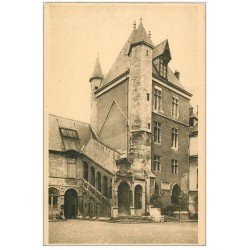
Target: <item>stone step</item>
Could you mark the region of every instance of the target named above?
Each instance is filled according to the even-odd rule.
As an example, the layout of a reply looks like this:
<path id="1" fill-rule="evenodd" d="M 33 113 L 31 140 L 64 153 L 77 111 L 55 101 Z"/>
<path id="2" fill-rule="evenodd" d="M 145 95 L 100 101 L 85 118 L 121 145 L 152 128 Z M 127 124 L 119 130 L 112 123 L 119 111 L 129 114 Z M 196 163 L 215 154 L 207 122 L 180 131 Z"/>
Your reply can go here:
<path id="1" fill-rule="evenodd" d="M 119 216 L 115 218 L 110 218 L 112 219 L 108 222 L 114 223 L 118 222 L 123 223 L 143 223 L 152 222 L 152 218 L 151 220 L 150 216 L 133 216 L 129 215 L 127 216 Z"/>

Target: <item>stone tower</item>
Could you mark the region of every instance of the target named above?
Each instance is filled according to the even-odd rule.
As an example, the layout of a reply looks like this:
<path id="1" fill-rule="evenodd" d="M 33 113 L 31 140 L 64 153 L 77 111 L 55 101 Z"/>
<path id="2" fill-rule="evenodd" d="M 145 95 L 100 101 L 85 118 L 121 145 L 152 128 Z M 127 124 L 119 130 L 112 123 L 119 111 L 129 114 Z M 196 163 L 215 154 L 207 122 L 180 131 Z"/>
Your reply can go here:
<path id="1" fill-rule="evenodd" d="M 90 121 L 91 127 L 96 136 L 98 136 L 97 132 L 97 101 L 95 93 L 95 91 L 99 89 L 100 87 L 101 82 L 103 78 L 103 76 L 99 60 L 99 58 L 97 57 L 94 69 L 91 77 L 89 81 L 91 85 L 91 114 Z"/>
<path id="2" fill-rule="evenodd" d="M 151 170 L 151 131 L 152 109 L 152 54 L 154 46 L 150 38 L 147 34 L 141 22 L 134 33 L 131 42 L 129 54 L 130 60 L 129 86 L 128 89 L 128 128 L 129 126 L 128 139 L 129 143 L 128 156 L 129 160 L 132 164 L 132 166 L 135 171 L 146 170 Z"/>

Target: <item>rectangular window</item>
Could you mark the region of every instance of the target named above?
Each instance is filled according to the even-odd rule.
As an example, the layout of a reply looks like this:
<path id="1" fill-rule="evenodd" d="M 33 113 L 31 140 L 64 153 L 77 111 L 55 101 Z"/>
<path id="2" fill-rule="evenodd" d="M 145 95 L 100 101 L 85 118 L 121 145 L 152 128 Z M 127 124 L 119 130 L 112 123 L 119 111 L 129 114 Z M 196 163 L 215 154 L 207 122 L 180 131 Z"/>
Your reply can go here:
<path id="1" fill-rule="evenodd" d="M 67 158 L 68 174 L 68 178 L 76 178 L 76 159 L 74 158 Z"/>
<path id="2" fill-rule="evenodd" d="M 161 157 L 159 156 L 154 155 L 153 166 L 153 170 L 159 172 L 161 169 Z"/>
<path id="3" fill-rule="evenodd" d="M 160 75 L 165 78 L 166 78 L 167 75 L 167 71 L 166 64 L 165 64 L 163 59 L 160 59 L 159 70 Z"/>
<path id="4" fill-rule="evenodd" d="M 147 93 L 147 101 L 149 101 L 150 97 L 149 93 Z"/>
<path id="5" fill-rule="evenodd" d="M 172 148 L 178 148 L 178 130 L 176 128 L 172 128 Z"/>
<path id="6" fill-rule="evenodd" d="M 171 173 L 174 174 L 178 174 L 178 161 L 173 159 L 172 158 L 171 167 Z"/>
<path id="7" fill-rule="evenodd" d="M 179 104 L 179 100 L 175 97 L 172 97 L 172 112 L 171 112 L 173 117 L 176 118 L 178 117 L 178 113 L 179 109 L 178 111 L 179 106 L 178 108 Z"/>
<path id="8" fill-rule="evenodd" d="M 154 109 L 158 111 L 161 111 L 162 109 L 162 91 L 158 89 L 155 88 L 154 91 Z"/>
<path id="9" fill-rule="evenodd" d="M 155 122 L 154 123 L 154 142 L 159 143 L 161 143 L 161 123 Z"/>

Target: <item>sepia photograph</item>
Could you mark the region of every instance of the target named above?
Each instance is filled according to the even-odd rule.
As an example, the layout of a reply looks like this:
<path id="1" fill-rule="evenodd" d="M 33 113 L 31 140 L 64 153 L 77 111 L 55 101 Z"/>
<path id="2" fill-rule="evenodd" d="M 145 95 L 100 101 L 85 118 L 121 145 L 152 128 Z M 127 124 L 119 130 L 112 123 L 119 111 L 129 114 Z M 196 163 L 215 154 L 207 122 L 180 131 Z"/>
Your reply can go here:
<path id="1" fill-rule="evenodd" d="M 205 147 L 206 59 L 205 55 L 206 13 L 206 3 L 44 3 L 43 9 L 44 43 L 44 174 L 44 245 L 206 245 L 205 194 L 206 180 Z"/>

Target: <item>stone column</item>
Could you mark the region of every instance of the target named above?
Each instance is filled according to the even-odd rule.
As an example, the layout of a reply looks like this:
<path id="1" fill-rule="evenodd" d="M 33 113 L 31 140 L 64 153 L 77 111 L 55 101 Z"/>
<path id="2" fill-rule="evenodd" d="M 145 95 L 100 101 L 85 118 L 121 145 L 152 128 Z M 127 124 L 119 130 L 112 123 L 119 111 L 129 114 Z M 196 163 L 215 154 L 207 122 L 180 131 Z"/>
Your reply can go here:
<path id="1" fill-rule="evenodd" d="M 134 189 L 133 187 L 130 191 L 131 202 L 130 207 L 130 213 L 132 216 L 135 215 L 134 199 Z"/>
<path id="2" fill-rule="evenodd" d="M 111 211 L 111 216 L 115 218 L 118 217 L 118 192 L 117 188 L 118 188 L 114 181 L 115 177 L 112 177 L 112 196 Z"/>
<path id="3" fill-rule="evenodd" d="M 82 215 L 82 211 L 83 203 L 82 205 L 83 202 L 82 195 L 79 195 L 78 198 L 78 207 L 77 216 L 78 218 L 82 218 L 83 216 Z"/>
<path id="4" fill-rule="evenodd" d="M 142 190 L 142 215 L 145 214 L 146 210 L 146 199 L 145 190 L 145 186 Z"/>

